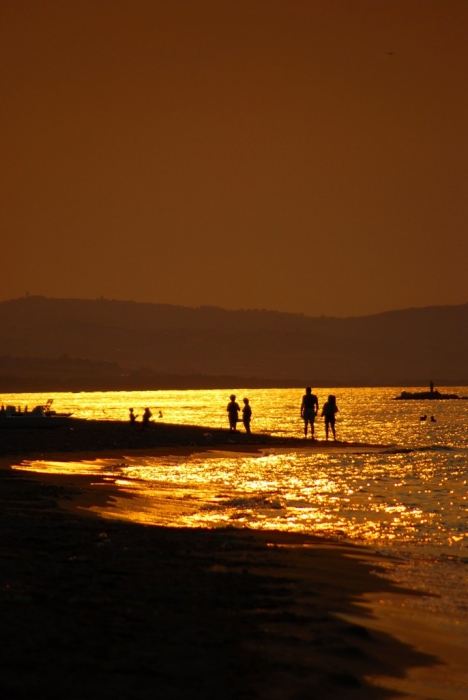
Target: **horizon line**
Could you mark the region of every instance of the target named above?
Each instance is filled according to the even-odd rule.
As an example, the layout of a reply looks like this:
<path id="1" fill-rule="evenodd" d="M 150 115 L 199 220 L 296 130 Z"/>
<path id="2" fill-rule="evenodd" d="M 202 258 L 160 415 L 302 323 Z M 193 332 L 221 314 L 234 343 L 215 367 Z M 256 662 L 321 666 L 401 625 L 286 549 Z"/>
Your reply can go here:
<path id="1" fill-rule="evenodd" d="M 412 306 L 385 310 L 376 312 L 343 316 L 330 314 L 322 314 L 312 315 L 297 311 L 282 311 L 274 309 L 260 308 L 240 308 L 232 309 L 212 304 L 202 304 L 195 306 L 165 302 L 137 301 L 130 299 L 107 298 L 103 296 L 95 297 L 50 297 L 40 294 L 31 294 L 27 291 L 24 296 L 0 300 L 0 304 L 30 300 L 44 299 L 48 301 L 71 302 L 99 302 L 123 304 L 133 304 L 145 306 L 163 306 L 182 309 L 196 310 L 209 309 L 231 313 L 260 313 L 275 314 L 287 316 L 297 316 L 314 319 L 338 319 L 343 320 L 357 318 L 366 318 L 410 311 L 460 307 L 468 305 L 468 301 L 452 304 L 431 304 L 424 306 Z"/>

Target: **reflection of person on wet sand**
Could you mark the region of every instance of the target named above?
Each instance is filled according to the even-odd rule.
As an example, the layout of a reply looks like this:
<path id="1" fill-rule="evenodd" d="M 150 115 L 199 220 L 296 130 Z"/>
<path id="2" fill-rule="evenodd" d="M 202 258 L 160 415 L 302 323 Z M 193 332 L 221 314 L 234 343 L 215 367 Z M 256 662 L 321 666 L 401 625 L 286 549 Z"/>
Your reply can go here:
<path id="1" fill-rule="evenodd" d="M 317 415 L 319 406 L 317 396 L 311 393 L 312 392 L 311 387 L 306 387 L 306 394 L 302 397 L 301 412 L 301 416 L 304 421 L 304 434 L 307 438 L 308 424 L 310 424 L 311 430 L 311 436 L 314 440 L 314 424 L 316 415 Z"/>
<path id="2" fill-rule="evenodd" d="M 239 419 L 238 414 L 240 410 L 240 407 L 236 401 L 236 397 L 233 393 L 230 397 L 230 401 L 227 406 L 227 410 L 228 414 L 230 429 L 231 433 L 236 431 L 237 423 Z"/>
<path id="3" fill-rule="evenodd" d="M 336 397 L 333 395 L 329 395 L 328 400 L 324 405 L 322 411 L 322 415 L 325 419 L 325 423 L 326 441 L 329 437 L 329 428 L 331 427 L 332 432 L 334 440 L 336 441 L 335 426 L 335 415 L 338 411 L 338 408 L 336 404 Z"/>
<path id="4" fill-rule="evenodd" d="M 244 427 L 245 427 L 246 433 L 251 434 L 250 426 L 251 420 L 252 410 L 250 406 L 248 397 L 243 399 L 244 406 L 242 410 L 242 419 Z"/>

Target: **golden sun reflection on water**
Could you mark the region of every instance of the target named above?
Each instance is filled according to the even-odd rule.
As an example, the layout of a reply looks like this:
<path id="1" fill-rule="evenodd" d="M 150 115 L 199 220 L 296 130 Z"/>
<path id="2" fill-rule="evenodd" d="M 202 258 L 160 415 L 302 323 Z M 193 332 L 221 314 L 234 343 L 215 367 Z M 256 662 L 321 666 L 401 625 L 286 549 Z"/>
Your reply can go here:
<path id="1" fill-rule="evenodd" d="M 325 389 L 317 391 L 321 405 L 328 392 L 336 395 L 339 408 L 337 431 L 339 440 L 396 446 L 385 453 L 367 452 L 314 454 L 301 449 L 290 453 L 270 450 L 260 454 L 243 454 L 217 450 L 202 453 L 139 457 L 116 460 L 97 459 L 78 462 L 37 461 L 19 465 L 19 469 L 68 475 L 83 474 L 95 484 L 114 484 L 108 504 L 93 507 L 93 511 L 104 517 L 174 527 L 247 527 L 255 529 L 303 532 L 367 544 L 381 553 L 392 553 L 392 578 L 405 587 L 431 591 L 430 609 L 468 621 L 466 594 L 468 579 L 468 401 L 443 402 L 436 404 L 393 401 L 395 389 Z M 226 428 L 226 403 L 231 390 L 200 392 L 127 392 L 56 395 L 54 405 L 58 411 L 72 411 L 77 417 L 126 420 L 129 407 L 150 407 L 156 417 L 161 409 L 164 421 Z M 298 409 L 303 390 L 236 390 L 237 396 L 249 396 L 254 413 L 253 431 L 269 431 L 279 436 L 301 436 L 302 429 Z M 15 395 L 5 402 L 17 405 L 44 403 L 49 397 Z M 437 423 L 420 422 L 420 414 L 436 413 Z M 412 600 L 427 614 L 427 596 Z M 323 423 L 317 423 L 317 436 L 323 439 Z M 467 396 L 468 388 L 458 388 L 453 391 Z"/>
<path id="2" fill-rule="evenodd" d="M 239 398 L 248 396 L 253 410 L 252 429 L 257 433 L 268 432 L 278 436 L 302 436 L 303 426 L 299 412 L 303 388 L 279 389 L 251 389 L 234 387 L 223 390 L 124 392 L 109 392 L 55 393 L 53 406 L 57 411 L 70 412 L 77 418 L 127 421 L 129 408 L 134 407 L 139 417 L 146 406 L 150 407 L 155 421 L 179 424 L 192 424 L 210 427 L 227 427 L 226 405 L 233 390 Z M 468 401 L 443 401 L 437 402 L 393 401 L 399 391 L 389 387 L 371 388 L 329 388 L 315 389 L 321 407 L 330 393 L 336 395 L 339 409 L 337 416 L 337 433 L 340 440 L 378 444 L 390 444 L 414 448 L 423 445 L 441 445 L 445 448 L 467 446 Z M 28 394 L 2 394 L 2 403 L 29 407 L 45 403 L 50 396 L 38 393 Z M 436 414 L 437 422 L 420 422 L 421 413 Z M 463 396 L 468 395 L 468 387 L 453 387 L 449 390 Z M 324 436 L 323 419 L 317 421 L 316 433 L 320 439 Z"/>
<path id="3" fill-rule="evenodd" d="M 123 460 L 101 460 L 65 463 L 41 461 L 30 462 L 22 466 L 35 472 L 92 474 L 113 482 L 121 492 L 108 506 L 95 508 L 102 516 L 175 527 L 219 527 L 228 525 L 258 529 L 275 529 L 308 533 L 324 533 L 364 542 L 465 546 L 467 537 L 466 510 L 467 483 L 466 468 L 457 470 L 456 460 L 443 478 L 434 465 L 432 453 L 392 454 L 367 453 L 357 454 L 320 454 L 303 451 L 281 452 L 269 451 L 260 455 L 217 451 L 185 455 L 128 457 Z"/>
<path id="4" fill-rule="evenodd" d="M 364 542 L 432 544 L 462 550 L 466 543 L 467 527 L 468 401 L 428 403 L 393 401 L 397 391 L 390 388 L 316 389 L 321 406 L 329 393 L 336 394 L 339 409 L 337 427 L 338 438 L 356 442 L 395 445 L 395 450 L 384 454 L 360 452 L 316 454 L 300 450 L 289 452 L 270 450 L 259 455 L 235 453 L 217 450 L 187 456 L 178 454 L 161 457 L 128 457 L 123 460 L 100 460 L 75 463 L 35 462 L 25 467 L 32 470 L 95 474 L 115 483 L 123 494 L 103 511 L 104 517 L 116 517 L 165 525 L 217 527 L 223 525 L 326 533 Z M 105 392 L 55 395 L 54 406 L 58 411 L 70 411 L 82 418 L 127 420 L 129 405 L 141 414 L 141 408 L 149 405 L 157 421 L 226 427 L 226 405 L 231 389 L 203 391 Z M 299 436 L 303 431 L 298 409 L 304 389 L 252 390 L 233 388 L 238 396 L 249 396 L 253 410 L 253 428 L 255 432 L 268 431 L 276 435 Z M 4 395 L 4 401 L 16 405 L 44 403 L 48 396 L 30 395 Z M 422 412 L 429 414 L 436 412 L 437 423 L 420 422 Z M 320 419 L 316 428 L 317 437 L 323 438 L 323 424 Z M 460 395 L 468 395 L 466 386 L 452 389 Z"/>

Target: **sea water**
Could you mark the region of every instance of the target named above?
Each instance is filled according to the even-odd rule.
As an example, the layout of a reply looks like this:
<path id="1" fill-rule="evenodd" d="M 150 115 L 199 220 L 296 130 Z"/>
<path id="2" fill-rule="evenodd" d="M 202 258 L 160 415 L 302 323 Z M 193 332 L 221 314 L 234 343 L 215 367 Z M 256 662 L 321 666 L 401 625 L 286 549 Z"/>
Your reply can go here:
<path id="1" fill-rule="evenodd" d="M 380 452 L 365 446 L 348 451 L 310 451 L 305 440 L 303 449 L 271 448 L 265 451 L 241 453 L 215 449 L 188 454 L 128 456 L 124 459 L 61 463 L 40 460 L 21 465 L 33 471 L 94 473 L 118 485 L 123 494 L 100 513 L 105 516 L 167 526 L 212 527 L 226 526 L 320 534 L 336 540 L 370 545 L 376 552 L 398 556 L 392 574 L 406 586 L 425 589 L 432 596 L 415 600 L 414 605 L 425 605 L 452 618 L 468 633 L 468 605 L 466 593 L 468 577 L 468 400 L 428 401 L 395 401 L 398 391 L 390 388 L 327 388 L 316 390 L 321 407 L 330 393 L 336 395 L 338 408 L 336 428 L 338 441 L 387 446 Z M 304 389 L 252 389 L 234 388 L 225 390 L 187 391 L 63 393 L 54 395 L 54 408 L 83 418 L 127 420 L 130 406 L 140 415 L 149 406 L 156 422 L 202 425 L 208 428 L 228 427 L 226 407 L 233 390 L 239 403 L 247 396 L 253 409 L 252 432 L 299 438 L 304 434 L 299 410 Z M 3 395 L 2 402 L 32 407 L 50 397 L 34 394 Z M 323 419 L 317 418 L 316 437 L 324 440 Z M 468 387 L 453 387 L 446 391 L 467 397 Z"/>

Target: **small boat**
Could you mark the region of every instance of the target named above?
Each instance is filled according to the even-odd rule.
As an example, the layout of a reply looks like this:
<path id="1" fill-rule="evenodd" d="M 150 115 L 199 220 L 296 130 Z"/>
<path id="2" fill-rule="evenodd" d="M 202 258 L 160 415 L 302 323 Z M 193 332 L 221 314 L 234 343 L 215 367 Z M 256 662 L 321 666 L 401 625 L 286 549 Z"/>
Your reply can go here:
<path id="1" fill-rule="evenodd" d="M 48 400 L 44 406 L 43 405 L 44 414 L 48 416 L 68 417 L 72 416 L 72 413 L 58 412 L 52 409 L 51 406 L 52 408 L 53 399 L 48 399 Z"/>
<path id="2" fill-rule="evenodd" d="M 61 427 L 68 424 L 71 414 L 60 414 L 46 409 L 47 403 L 46 406 L 40 404 L 30 411 L 26 408 L 22 411 L 14 406 L 9 405 L 1 408 L 0 415 L 0 428 L 24 428 L 48 428 Z"/>

